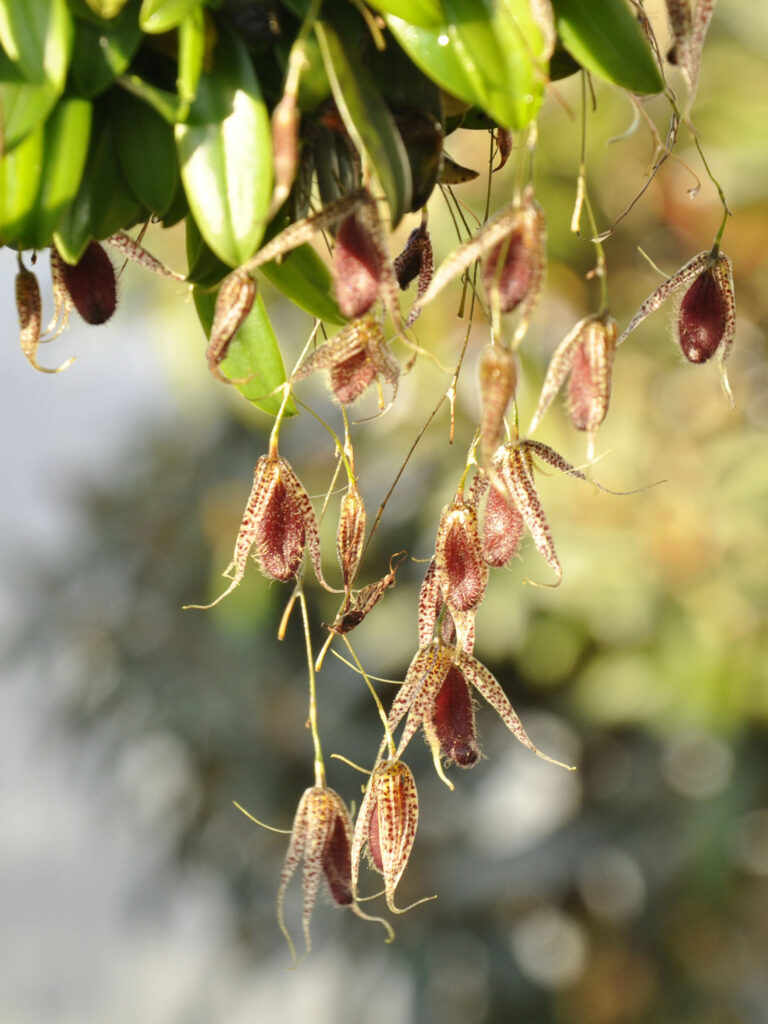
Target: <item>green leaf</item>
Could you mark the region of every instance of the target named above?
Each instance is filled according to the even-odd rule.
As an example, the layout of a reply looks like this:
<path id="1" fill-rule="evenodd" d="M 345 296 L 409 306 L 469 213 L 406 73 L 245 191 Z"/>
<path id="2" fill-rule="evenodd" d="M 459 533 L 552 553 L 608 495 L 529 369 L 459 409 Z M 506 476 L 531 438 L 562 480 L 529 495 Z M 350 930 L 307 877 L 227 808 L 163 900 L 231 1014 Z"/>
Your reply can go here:
<path id="1" fill-rule="evenodd" d="M 91 239 L 100 240 L 129 227 L 143 217 L 144 210 L 131 191 L 121 171 L 117 157 L 117 148 L 111 123 L 102 107 L 95 118 L 85 169 L 76 197 L 67 209 L 54 235 L 56 245 L 64 259 L 70 263 L 77 263 Z"/>
<path id="2" fill-rule="evenodd" d="M 79 97 L 60 100 L 45 124 L 42 174 L 33 210 L 30 215 L 26 236 L 28 245 L 33 248 L 40 249 L 50 245 L 52 236 L 66 208 L 77 193 L 82 177 L 89 145 L 92 115 L 92 103 Z"/>
<path id="3" fill-rule="evenodd" d="M 181 180 L 177 178 L 176 189 L 169 208 L 166 212 L 162 219 L 162 224 L 164 228 L 172 227 L 188 215 L 189 209 Z"/>
<path id="4" fill-rule="evenodd" d="M 188 14 L 201 4 L 202 0 L 143 0 L 139 17 L 140 26 L 144 32 L 155 34 L 169 31 L 179 26 Z"/>
<path id="5" fill-rule="evenodd" d="M 276 337 L 261 296 L 257 294 L 250 312 L 229 345 L 226 356 L 219 367 L 222 374 L 232 380 L 244 380 L 251 378 L 247 383 L 234 385 L 251 403 L 270 415 L 276 415 L 282 402 L 282 394 L 269 394 L 286 381 L 286 375 L 282 357 Z M 197 312 L 206 337 L 210 335 L 217 294 L 195 287 L 192 292 Z M 296 415 L 294 402 L 289 401 L 285 411 L 285 415 Z"/>
<path id="6" fill-rule="evenodd" d="M 132 3 L 111 21 L 103 24 L 77 19 L 70 73 L 71 79 L 79 94 L 91 98 L 105 91 L 117 77 L 125 72 L 141 42 L 141 32 L 136 17 L 136 4 Z"/>
<path id="7" fill-rule="evenodd" d="M 443 89 L 464 102 L 479 107 L 498 125 L 520 131 L 534 118 L 541 103 L 546 72 L 545 39 L 525 0 L 444 0 L 445 24 L 432 28 L 423 28 L 391 15 L 386 17 L 387 25 L 401 46 L 420 69 Z"/>
<path id="8" fill-rule="evenodd" d="M 424 27 L 435 27 L 441 25 L 445 19 L 439 0 L 369 0 L 369 5 L 385 15 L 392 15 L 405 20 L 411 24 Z"/>
<path id="9" fill-rule="evenodd" d="M 315 28 L 334 98 L 348 132 L 354 140 L 358 140 L 374 168 L 387 198 L 393 227 L 397 225 L 405 212 L 411 209 L 412 195 L 411 171 L 404 145 L 395 125 L 394 120 L 364 64 L 354 52 L 354 45 L 349 33 L 343 29 L 341 34 L 328 23 L 316 22 Z"/>
<path id="10" fill-rule="evenodd" d="M 0 43 L 11 61 L 17 64 L 26 80 L 36 84 L 47 82 L 63 90 L 72 44 L 73 29 L 72 20 L 66 5 L 66 0 L 4 0 L 0 5 Z"/>
<path id="11" fill-rule="evenodd" d="M 510 6 L 498 0 L 443 0 L 449 38 L 474 93 L 475 103 L 483 109 L 502 127 L 517 130 L 525 128 L 537 112 L 543 92 L 543 77 L 535 70 L 530 38 L 525 33 L 526 26 L 515 17 Z M 539 32 L 539 51 L 542 37 Z"/>
<path id="12" fill-rule="evenodd" d="M 330 272 L 320 256 L 310 245 L 304 244 L 290 251 L 283 257 L 281 262 L 272 261 L 261 266 L 259 270 L 278 290 L 295 304 L 312 316 L 340 326 L 348 322 L 341 313 L 333 296 L 333 286 Z"/>
<path id="13" fill-rule="evenodd" d="M 205 240 L 217 256 L 233 267 L 243 264 L 255 251 L 264 233 L 266 215 L 271 197 L 273 176 L 270 120 L 248 52 L 236 36 L 222 27 L 214 57 L 213 71 L 201 75 L 197 98 L 190 111 L 187 123 L 177 125 L 175 131 L 182 180 L 191 210 Z"/>
<path id="14" fill-rule="evenodd" d="M 202 7 L 197 7 L 184 18 L 179 28 L 179 44 L 177 90 L 181 100 L 191 104 L 196 96 L 199 81 L 203 68 L 205 52 L 205 17 Z"/>
<path id="15" fill-rule="evenodd" d="M 469 104 L 475 104 L 475 93 L 459 58 L 450 42 L 445 25 L 435 28 L 423 28 L 393 15 L 389 15 L 385 19 L 388 27 L 402 47 L 416 65 L 432 80 L 447 92 Z"/>
<path id="16" fill-rule="evenodd" d="M 167 211 L 175 195 L 179 175 L 175 144 L 172 127 L 147 104 L 124 91 L 114 90 L 110 97 L 110 112 L 115 133 L 119 163 L 127 181 L 138 200 L 148 209 L 161 216 Z"/>
<path id="17" fill-rule="evenodd" d="M 601 0 L 599 14 L 596 14 L 593 0 L 553 0 L 557 31 L 565 48 L 580 65 L 610 82 L 638 94 L 650 94 L 662 91 L 664 86 L 661 74 L 640 25 L 623 0 Z"/>
<path id="18" fill-rule="evenodd" d="M 10 61 L 4 52 L 0 49 L 0 153 L 8 154 L 12 150 L 33 130 L 44 121 L 57 101 L 61 91 L 58 87 L 50 83 L 30 84 L 24 80 L 18 67 Z"/>
<path id="19" fill-rule="evenodd" d="M 28 219 L 35 200 L 42 170 L 44 134 L 42 126 L 38 126 L 10 153 L 5 154 L 0 160 L 0 245 L 17 245 L 26 249 L 25 240 L 28 228 Z"/>

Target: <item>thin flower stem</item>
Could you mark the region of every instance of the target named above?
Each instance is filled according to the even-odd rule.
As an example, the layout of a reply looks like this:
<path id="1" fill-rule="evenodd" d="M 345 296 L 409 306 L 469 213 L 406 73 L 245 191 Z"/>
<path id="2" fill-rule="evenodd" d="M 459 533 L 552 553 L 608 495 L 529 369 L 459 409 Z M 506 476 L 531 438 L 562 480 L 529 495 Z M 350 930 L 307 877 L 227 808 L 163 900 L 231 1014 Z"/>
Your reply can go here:
<path id="1" fill-rule="evenodd" d="M 395 680 L 368 674 L 369 679 L 391 685 L 402 686 L 402 680 Z M 359 674 L 359 669 L 351 662 L 338 653 L 335 649 L 330 652 L 340 661 L 355 672 Z"/>
<path id="2" fill-rule="evenodd" d="M 296 396 L 293 397 L 296 403 L 308 412 L 320 423 L 321 423 L 333 438 L 350 482 L 355 482 L 354 470 L 346 454 L 345 446 L 331 426 L 317 413 L 308 405 Z"/>
<path id="3" fill-rule="evenodd" d="M 375 702 L 379 715 L 384 727 L 387 745 L 390 759 L 394 759 L 396 750 L 393 738 L 388 723 L 387 715 L 371 681 L 363 667 L 347 636 L 343 635 L 342 637 L 356 665 L 358 670 L 364 679 Z"/>
<path id="4" fill-rule="evenodd" d="M 325 788 L 326 784 L 324 763 L 317 724 L 316 681 L 307 606 L 302 584 L 298 582 L 297 587 L 299 600 L 301 608 L 306 647 L 310 694 L 309 699 L 309 723 L 313 741 L 314 753 L 315 787 Z"/>
<path id="5" fill-rule="evenodd" d="M 236 801 L 232 800 L 234 806 L 239 810 L 247 817 L 262 828 L 274 832 L 278 834 L 291 835 L 292 833 L 291 829 L 282 829 L 271 826 L 259 820 Z"/>
<path id="6" fill-rule="evenodd" d="M 275 458 L 278 453 L 278 442 L 280 427 L 287 404 L 291 396 L 291 388 L 290 383 L 286 383 L 283 387 L 283 398 L 279 409 L 270 435 L 269 446 L 269 454 L 271 458 Z"/>
<path id="7" fill-rule="evenodd" d="M 587 73 L 582 71 L 582 113 L 581 136 L 581 157 L 579 169 L 576 200 L 570 229 L 579 237 L 582 210 L 586 211 L 590 232 L 590 239 L 595 248 L 596 262 L 595 270 L 589 274 L 600 279 L 600 306 L 599 315 L 604 315 L 608 307 L 607 275 L 604 249 L 598 233 L 597 226 L 586 182 L 587 96 Z"/>

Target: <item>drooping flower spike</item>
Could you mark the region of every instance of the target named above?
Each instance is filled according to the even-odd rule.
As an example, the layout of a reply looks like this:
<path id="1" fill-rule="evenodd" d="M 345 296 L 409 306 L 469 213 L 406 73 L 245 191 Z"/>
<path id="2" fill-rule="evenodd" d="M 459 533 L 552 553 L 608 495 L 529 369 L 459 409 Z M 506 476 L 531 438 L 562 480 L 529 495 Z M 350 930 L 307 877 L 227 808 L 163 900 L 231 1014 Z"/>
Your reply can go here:
<path id="1" fill-rule="evenodd" d="M 735 335 L 736 321 L 734 289 L 730 259 L 715 246 L 712 250 L 699 253 L 657 288 L 642 304 L 632 320 L 616 342 L 620 345 L 644 319 L 659 308 L 666 299 L 686 289 L 675 319 L 675 335 L 684 357 L 691 363 L 704 363 L 716 356 L 719 365 L 723 387 L 732 405 L 733 399 L 725 366 Z"/>
<path id="2" fill-rule="evenodd" d="M 399 758 L 379 762 L 372 772 L 356 821 L 352 845 L 352 893 L 357 894 L 360 858 L 366 848 L 371 864 L 384 878 L 386 904 L 392 913 L 403 913 L 426 900 L 421 900 L 402 910 L 394 904 L 395 890 L 407 865 L 416 835 L 419 811 L 418 795 L 411 770 Z"/>
<path id="3" fill-rule="evenodd" d="M 580 320 L 560 343 L 552 356 L 545 378 L 537 407 L 528 431 L 530 435 L 538 426 L 565 380 L 570 375 L 567 402 L 568 413 L 575 428 L 587 432 L 588 444 L 587 457 L 590 462 L 594 455 L 594 446 L 597 429 L 605 419 L 610 401 L 613 363 L 618 332 L 616 321 L 607 315 L 593 315 Z"/>
<path id="4" fill-rule="evenodd" d="M 298 866 L 303 862 L 303 900 L 302 923 L 305 945 L 305 955 L 311 951 L 310 920 L 321 881 L 324 877 L 333 900 L 339 907 L 349 907 L 356 915 L 368 920 L 378 921 L 387 929 L 389 942 L 395 936 L 387 922 L 380 918 L 371 918 L 361 912 L 356 902 L 352 874 L 352 853 L 353 831 L 349 812 L 339 795 L 331 789 L 321 785 L 306 789 L 301 797 L 294 820 L 289 844 L 281 874 L 277 899 L 278 923 L 296 961 L 295 949 L 284 919 L 284 901 L 288 886 Z"/>
<path id="5" fill-rule="evenodd" d="M 293 375 L 293 381 L 300 380 L 317 371 L 328 370 L 330 387 L 337 401 L 343 405 L 350 404 L 358 399 L 380 374 L 393 389 L 393 401 L 397 393 L 400 370 L 399 365 L 389 350 L 381 328 L 373 316 L 368 315 L 355 320 L 345 326 L 327 342 L 316 349 L 303 363 Z"/>
<path id="6" fill-rule="evenodd" d="M 319 530 L 310 499 L 288 462 L 278 454 L 260 456 L 255 468 L 253 485 L 236 541 L 233 559 L 223 575 L 231 578 L 232 582 L 220 596 L 208 605 L 188 605 L 184 608 L 208 609 L 215 606 L 237 587 L 244 576 L 249 555 L 253 555 L 262 572 L 271 579 L 286 582 L 296 577 L 302 563 L 304 552 L 307 547 L 317 577 L 322 586 L 332 591 L 324 579 L 321 566 Z"/>
<path id="7" fill-rule="evenodd" d="M 397 748 L 396 756 L 400 757 L 418 728 L 422 726 L 431 749 L 436 770 L 440 778 L 452 789 L 454 788 L 443 772 L 442 759 L 449 758 L 461 763 L 459 757 L 463 758 L 465 767 L 472 766 L 480 756 L 474 728 L 474 716 L 457 675 L 469 686 L 473 686 L 498 714 L 511 733 L 525 746 L 539 757 L 562 767 L 569 767 L 541 752 L 529 738 L 501 686 L 492 674 L 468 652 L 447 646 L 438 639 L 419 649 L 409 667 L 405 680 L 392 705 L 388 718 L 389 727 L 393 732 L 407 714 L 406 723 Z M 447 681 L 450 691 L 442 694 Z"/>

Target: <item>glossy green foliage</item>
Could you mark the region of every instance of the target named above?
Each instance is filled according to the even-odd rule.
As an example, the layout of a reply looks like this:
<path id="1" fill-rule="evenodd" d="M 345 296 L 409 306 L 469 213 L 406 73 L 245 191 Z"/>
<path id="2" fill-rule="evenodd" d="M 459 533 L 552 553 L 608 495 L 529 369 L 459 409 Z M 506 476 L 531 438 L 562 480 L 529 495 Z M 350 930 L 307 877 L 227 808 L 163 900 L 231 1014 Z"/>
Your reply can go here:
<path id="1" fill-rule="evenodd" d="M 66 211 L 54 235 L 57 248 L 66 262 L 77 263 L 91 239 L 100 240 L 134 224 L 145 216 L 144 208 L 134 195 L 120 167 L 113 123 L 102 108 L 94 119 L 92 135 L 83 175 L 77 195 Z"/>
<path id="2" fill-rule="evenodd" d="M 179 27 L 178 42 L 178 66 L 177 89 L 180 99 L 186 103 L 190 103 L 194 100 L 203 67 L 205 52 L 205 17 L 202 7 L 197 6 L 183 19 Z"/>
<path id="3" fill-rule="evenodd" d="M 154 34 L 167 32 L 178 27 L 193 10 L 201 5 L 202 0 L 143 0 L 139 17 L 140 26 L 144 32 Z"/>
<path id="4" fill-rule="evenodd" d="M 250 402 L 267 414 L 276 415 L 282 402 L 282 393 L 272 394 L 286 379 L 282 356 L 278 342 L 261 296 L 257 294 L 250 312 L 229 344 L 226 356 L 218 368 Z M 216 301 L 216 293 L 195 287 L 193 291 L 195 306 L 206 337 L 210 334 Z M 292 416 L 297 411 L 290 401 L 285 413 Z"/>
<path id="5" fill-rule="evenodd" d="M 23 246 L 38 249 L 47 246 L 64 212 L 76 194 L 82 177 L 89 145 L 93 105 L 87 100 L 79 98 L 61 99 L 45 124 L 43 132 L 43 153 L 39 187 L 23 233 Z"/>
<path id="6" fill-rule="evenodd" d="M 255 251 L 263 235 L 272 187 L 272 155 L 269 117 L 248 51 L 231 32 L 221 31 L 210 71 L 201 76 L 197 97 L 186 123 L 176 125 L 176 140 L 182 179 L 190 207 L 204 238 L 216 255 L 232 267 L 244 263 Z"/>
<path id="7" fill-rule="evenodd" d="M 16 64 L 25 80 L 34 83 L 47 82 L 62 87 L 66 76 L 72 40 L 72 20 L 65 0 L 5 0 L 0 6 L 0 44 L 9 58 Z"/>
<path id="8" fill-rule="evenodd" d="M 535 116 L 541 103 L 547 67 L 544 32 L 532 16 L 528 5 L 520 0 L 493 3 L 489 0 L 445 0 L 443 7 L 445 15 L 442 25 L 423 27 L 391 15 L 387 17 L 387 24 L 399 43 L 418 67 L 448 92 L 469 104 L 478 106 L 503 127 L 521 131 Z"/>
<path id="9" fill-rule="evenodd" d="M 5 0 L 0 5 L 0 135 L 0 152 L 8 153 L 31 131 L 45 120 L 64 88 L 72 46 L 73 24 L 64 0 Z"/>
<path id="10" fill-rule="evenodd" d="M 598 17 L 592 0 L 553 0 L 557 30 L 564 47 L 580 65 L 608 81 L 638 94 L 650 94 L 662 91 L 663 83 L 659 69 L 641 27 L 624 0 L 601 0 Z"/>
<path id="11" fill-rule="evenodd" d="M 119 164 L 132 191 L 141 204 L 160 216 L 166 213 L 176 192 L 179 175 L 175 144 L 172 127 L 150 106 L 123 90 L 115 90 L 110 99 L 110 115 L 114 125 Z"/>
<path id="12" fill-rule="evenodd" d="M 11 152 L 0 159 L 0 240 L 3 244 L 18 245 L 23 238 L 37 192 L 42 168 L 44 137 L 43 127 L 39 126 L 32 132 Z"/>
<path id="13" fill-rule="evenodd" d="M 76 18 L 75 31 L 70 72 L 72 84 L 79 94 L 86 97 L 95 97 L 107 89 L 117 77 L 126 71 L 142 40 L 142 36 L 137 17 L 138 0 L 133 1 L 110 21 L 98 21 L 94 19 Z"/>
<path id="14" fill-rule="evenodd" d="M 393 15 L 420 27 L 435 27 L 441 25 L 445 19 L 440 0 L 371 0 L 370 6 L 385 15 Z"/>

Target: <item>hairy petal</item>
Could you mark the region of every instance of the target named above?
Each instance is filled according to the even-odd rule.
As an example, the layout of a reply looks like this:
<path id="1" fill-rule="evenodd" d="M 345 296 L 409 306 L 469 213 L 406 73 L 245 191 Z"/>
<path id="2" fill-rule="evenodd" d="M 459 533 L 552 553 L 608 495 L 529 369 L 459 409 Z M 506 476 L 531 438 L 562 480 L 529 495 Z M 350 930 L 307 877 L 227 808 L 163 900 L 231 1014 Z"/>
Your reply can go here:
<path id="1" fill-rule="evenodd" d="M 458 655 L 456 664 L 467 680 L 497 712 L 511 733 L 525 746 L 542 759 L 566 768 L 570 767 L 541 752 L 529 738 L 502 688 L 494 676 L 474 657 L 463 652 Z"/>

